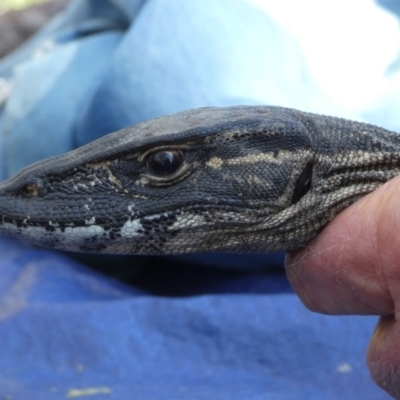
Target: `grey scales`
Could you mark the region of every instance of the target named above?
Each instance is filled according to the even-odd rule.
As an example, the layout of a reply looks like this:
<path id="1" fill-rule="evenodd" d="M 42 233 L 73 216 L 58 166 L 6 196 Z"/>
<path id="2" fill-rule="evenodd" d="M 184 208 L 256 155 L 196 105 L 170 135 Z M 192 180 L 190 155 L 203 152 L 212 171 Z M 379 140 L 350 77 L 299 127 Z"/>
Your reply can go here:
<path id="1" fill-rule="evenodd" d="M 361 197 L 400 174 L 400 138 L 397 134 L 372 125 L 272 106 L 237 106 L 228 108 L 199 108 L 159 118 L 110 134 L 76 150 L 44 160 L 27 167 L 0 185 L 0 232 L 37 245 L 73 251 L 122 254 L 170 254 L 219 251 L 232 252 L 264 252 L 295 249 L 308 244 L 335 215 Z"/>

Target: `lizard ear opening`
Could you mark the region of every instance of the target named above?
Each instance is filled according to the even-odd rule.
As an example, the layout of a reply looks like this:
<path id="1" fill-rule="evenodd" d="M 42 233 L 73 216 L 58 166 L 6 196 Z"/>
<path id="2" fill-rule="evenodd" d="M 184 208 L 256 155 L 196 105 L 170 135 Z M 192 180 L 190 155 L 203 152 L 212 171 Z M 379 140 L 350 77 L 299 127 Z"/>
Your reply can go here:
<path id="1" fill-rule="evenodd" d="M 296 203 L 311 189 L 312 177 L 313 167 L 313 163 L 309 162 L 305 167 L 304 169 L 298 178 L 296 182 L 294 190 L 291 201 L 291 205 Z"/>

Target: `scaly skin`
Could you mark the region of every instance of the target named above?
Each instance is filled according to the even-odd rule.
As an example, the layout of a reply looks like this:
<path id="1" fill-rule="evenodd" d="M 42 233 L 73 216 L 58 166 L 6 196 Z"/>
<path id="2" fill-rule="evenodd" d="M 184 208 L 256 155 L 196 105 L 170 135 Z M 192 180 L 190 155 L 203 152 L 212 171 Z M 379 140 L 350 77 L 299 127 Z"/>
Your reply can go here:
<path id="1" fill-rule="evenodd" d="M 295 249 L 309 243 L 338 212 L 385 182 L 400 174 L 400 137 L 395 133 L 370 125 L 283 108 L 262 106 L 250 107 L 241 106 L 228 108 L 202 108 L 160 118 L 113 133 L 74 151 L 33 164 L 0 185 L 0 232 L 38 245 L 74 251 L 130 254 L 163 254 L 214 251 L 245 252 L 263 252 Z"/>

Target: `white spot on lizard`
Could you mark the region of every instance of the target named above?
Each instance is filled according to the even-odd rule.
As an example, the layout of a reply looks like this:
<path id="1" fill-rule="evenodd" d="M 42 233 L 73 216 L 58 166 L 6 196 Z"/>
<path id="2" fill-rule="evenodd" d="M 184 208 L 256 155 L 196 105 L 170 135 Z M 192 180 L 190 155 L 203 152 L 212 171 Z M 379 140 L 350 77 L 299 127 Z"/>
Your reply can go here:
<path id="1" fill-rule="evenodd" d="M 135 219 L 135 220 L 128 219 L 122 227 L 120 231 L 121 236 L 124 237 L 134 237 L 139 236 L 142 234 L 137 230 L 142 230 L 143 228 L 142 224 L 141 224 L 139 219 Z"/>

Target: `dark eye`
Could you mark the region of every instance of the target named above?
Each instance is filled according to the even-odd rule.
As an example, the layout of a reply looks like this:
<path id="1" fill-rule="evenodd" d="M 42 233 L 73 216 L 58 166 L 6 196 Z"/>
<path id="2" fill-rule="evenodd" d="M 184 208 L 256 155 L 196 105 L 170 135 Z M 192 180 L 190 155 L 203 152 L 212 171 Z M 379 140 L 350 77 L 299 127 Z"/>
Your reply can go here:
<path id="1" fill-rule="evenodd" d="M 154 174 L 158 176 L 166 176 L 171 175 L 177 171 L 181 167 L 183 163 L 183 156 L 181 152 L 174 150 L 165 150 L 153 153 L 149 156 L 147 163 L 149 170 Z"/>

